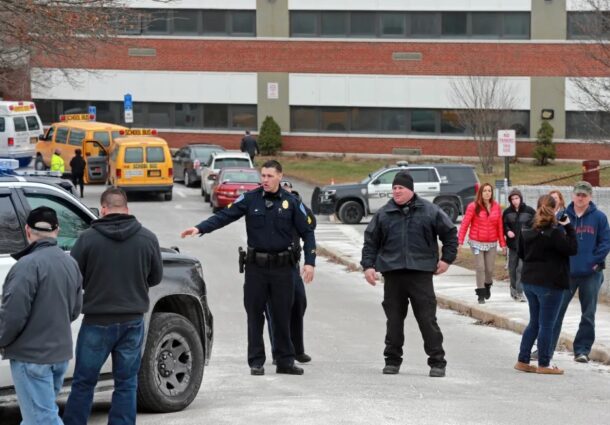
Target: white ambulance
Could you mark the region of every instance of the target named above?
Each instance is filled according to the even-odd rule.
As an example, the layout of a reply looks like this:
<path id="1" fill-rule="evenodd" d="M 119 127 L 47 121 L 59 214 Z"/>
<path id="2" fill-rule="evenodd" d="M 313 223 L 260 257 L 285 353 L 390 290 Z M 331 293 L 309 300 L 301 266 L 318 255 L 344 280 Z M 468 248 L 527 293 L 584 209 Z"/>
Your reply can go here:
<path id="1" fill-rule="evenodd" d="M 20 167 L 24 167 L 29 164 L 35 153 L 35 148 L 39 136 L 43 134 L 43 127 L 34 103 L 30 101 L 0 101 L 0 158 L 12 158 L 18 160 Z"/>

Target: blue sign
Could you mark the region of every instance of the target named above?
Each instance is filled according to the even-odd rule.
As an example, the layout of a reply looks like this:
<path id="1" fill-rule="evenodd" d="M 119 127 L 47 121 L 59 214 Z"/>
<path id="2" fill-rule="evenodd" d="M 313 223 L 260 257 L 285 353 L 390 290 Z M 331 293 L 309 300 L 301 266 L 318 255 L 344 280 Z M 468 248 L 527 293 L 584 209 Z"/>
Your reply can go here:
<path id="1" fill-rule="evenodd" d="M 88 111 L 89 115 L 93 115 L 93 116 L 95 120 L 96 114 L 96 106 L 89 106 Z"/>
<path id="2" fill-rule="evenodd" d="M 132 98 L 131 94 L 125 94 L 124 97 L 124 110 L 133 110 L 133 105 Z"/>

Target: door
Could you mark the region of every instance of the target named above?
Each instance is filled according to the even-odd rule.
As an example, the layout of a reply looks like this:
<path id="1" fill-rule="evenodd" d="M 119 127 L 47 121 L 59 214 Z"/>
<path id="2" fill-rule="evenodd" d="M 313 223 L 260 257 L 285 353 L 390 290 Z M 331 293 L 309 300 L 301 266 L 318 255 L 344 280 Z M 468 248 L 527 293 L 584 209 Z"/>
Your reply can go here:
<path id="1" fill-rule="evenodd" d="M 384 205 L 392 198 L 392 183 L 395 176 L 402 169 L 392 169 L 383 172 L 372 178 L 367 187 L 368 191 L 368 197 L 370 213 L 374 213 L 380 209 Z"/>
<path id="2" fill-rule="evenodd" d="M 182 179 L 184 171 L 184 163 L 186 159 L 187 155 L 187 148 L 183 148 L 178 150 L 175 155 L 173 159 L 174 172 L 174 176 L 178 179 Z"/>
<path id="3" fill-rule="evenodd" d="M 14 134 L 14 150 L 19 151 L 27 150 L 30 145 L 30 139 L 26 123 L 25 116 L 17 116 L 12 118 L 14 126 L 15 133 Z"/>

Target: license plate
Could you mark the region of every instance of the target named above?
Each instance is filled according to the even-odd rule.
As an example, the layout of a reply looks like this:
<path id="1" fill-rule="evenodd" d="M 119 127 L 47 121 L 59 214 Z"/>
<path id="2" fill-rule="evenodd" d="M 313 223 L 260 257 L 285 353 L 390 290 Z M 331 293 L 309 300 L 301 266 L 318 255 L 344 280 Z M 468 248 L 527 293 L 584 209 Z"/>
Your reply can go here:
<path id="1" fill-rule="evenodd" d="M 101 171 L 101 167 L 93 167 L 92 170 L 93 173 L 100 173 Z"/>
<path id="2" fill-rule="evenodd" d="M 38 138 L 36 137 L 31 137 L 30 139 L 30 143 L 32 144 L 36 144 L 38 142 Z"/>
<path id="3" fill-rule="evenodd" d="M 126 170 L 125 172 L 125 176 L 126 178 L 137 177 L 143 176 L 143 174 L 142 170 Z"/>
<path id="4" fill-rule="evenodd" d="M 161 171 L 159 170 L 149 170 L 148 172 L 148 176 L 151 177 L 160 177 L 161 175 Z"/>

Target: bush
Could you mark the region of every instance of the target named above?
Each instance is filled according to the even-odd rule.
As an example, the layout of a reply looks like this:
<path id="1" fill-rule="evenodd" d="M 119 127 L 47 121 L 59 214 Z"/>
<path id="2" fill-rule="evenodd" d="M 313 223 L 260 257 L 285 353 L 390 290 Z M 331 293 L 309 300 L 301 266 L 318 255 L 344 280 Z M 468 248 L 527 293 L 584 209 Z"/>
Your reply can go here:
<path id="1" fill-rule="evenodd" d="M 533 152 L 533 156 L 536 160 L 536 164 L 541 166 L 549 164 L 549 160 L 552 160 L 556 158 L 556 148 L 553 142 L 554 129 L 547 121 L 543 121 L 541 126 L 537 133 L 537 138 L 536 145 Z"/>
<path id="2" fill-rule="evenodd" d="M 282 147 L 281 130 L 279 126 L 271 116 L 267 116 L 262 124 L 258 139 L 259 148 L 262 155 L 276 155 L 281 148 Z"/>

